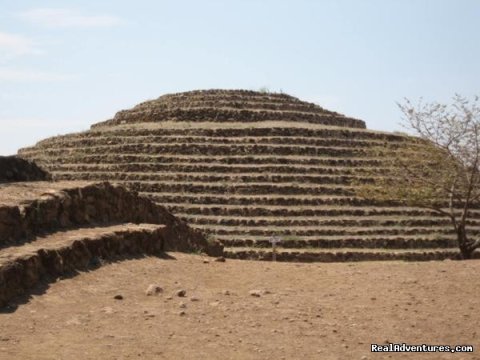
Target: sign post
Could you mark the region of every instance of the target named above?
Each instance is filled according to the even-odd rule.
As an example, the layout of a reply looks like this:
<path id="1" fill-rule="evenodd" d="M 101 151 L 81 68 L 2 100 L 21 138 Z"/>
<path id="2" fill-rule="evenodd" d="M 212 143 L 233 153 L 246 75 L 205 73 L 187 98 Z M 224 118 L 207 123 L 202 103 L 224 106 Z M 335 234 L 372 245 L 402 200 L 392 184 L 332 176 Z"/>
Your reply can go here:
<path id="1" fill-rule="evenodd" d="M 278 237 L 274 236 L 269 239 L 271 240 L 269 240 L 272 245 L 272 261 L 276 261 L 276 257 L 277 253 L 276 251 L 277 247 L 277 244 L 281 242 L 282 240 Z"/>

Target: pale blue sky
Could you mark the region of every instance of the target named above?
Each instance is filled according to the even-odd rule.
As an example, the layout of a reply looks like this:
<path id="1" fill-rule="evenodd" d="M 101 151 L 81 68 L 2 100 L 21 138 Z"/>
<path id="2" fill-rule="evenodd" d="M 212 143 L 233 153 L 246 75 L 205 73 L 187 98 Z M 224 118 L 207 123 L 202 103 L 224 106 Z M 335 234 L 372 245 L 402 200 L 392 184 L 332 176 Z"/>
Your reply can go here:
<path id="1" fill-rule="evenodd" d="M 395 103 L 405 97 L 416 99 L 421 96 L 428 100 L 448 101 L 455 92 L 468 96 L 480 93 L 480 0 L 288 0 L 116 1 L 83 0 L 79 1 L 0 1 L 0 154 L 10 154 L 45 137 L 88 129 L 91 124 L 112 117 L 116 111 L 169 92 L 214 88 L 235 88 L 280 90 L 336 111 L 365 120 L 370 129 L 399 130 L 400 113 Z"/>

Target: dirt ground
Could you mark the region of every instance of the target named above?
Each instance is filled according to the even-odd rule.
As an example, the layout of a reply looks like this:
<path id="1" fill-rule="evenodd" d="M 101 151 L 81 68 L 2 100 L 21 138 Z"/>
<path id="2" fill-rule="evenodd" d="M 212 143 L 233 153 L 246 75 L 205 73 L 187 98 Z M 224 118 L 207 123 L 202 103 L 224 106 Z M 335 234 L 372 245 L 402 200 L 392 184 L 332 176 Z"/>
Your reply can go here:
<path id="1" fill-rule="evenodd" d="M 480 261 L 457 262 L 453 261 L 416 263 L 398 262 L 381 262 L 316 264 L 277 263 L 230 260 L 223 262 L 205 261 L 203 256 L 170 252 L 172 259 L 150 258 L 134 259 L 108 264 L 98 269 L 37 287 L 30 299 L 21 299 L 18 306 L 0 314 L 0 359 L 391 359 L 479 359 L 480 305 Z M 432 354 L 370 353 L 371 343 L 384 344 L 388 342 L 416 344 L 474 345 L 474 353 L 438 353 Z M 151 283 L 163 287 L 163 293 L 147 297 L 145 292 Z M 185 297 L 178 297 L 177 290 L 186 290 Z M 123 299 L 114 299 L 119 294 Z"/>

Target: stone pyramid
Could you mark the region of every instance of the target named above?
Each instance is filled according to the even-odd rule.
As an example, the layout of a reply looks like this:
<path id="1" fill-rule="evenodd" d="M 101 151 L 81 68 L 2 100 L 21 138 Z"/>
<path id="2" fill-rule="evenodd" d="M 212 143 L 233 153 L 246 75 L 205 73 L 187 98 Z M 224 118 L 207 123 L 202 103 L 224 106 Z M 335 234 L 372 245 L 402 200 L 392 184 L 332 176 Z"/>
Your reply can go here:
<path id="1" fill-rule="evenodd" d="M 34 160 L 59 180 L 101 180 L 116 181 L 165 206 L 176 215 L 225 245 L 225 256 L 236 258 L 271 259 L 271 239 L 274 235 L 282 240 L 277 260 L 310 261 L 403 260 L 424 260 L 454 258 L 458 256 L 455 238 L 448 220 L 429 210 L 359 198 L 355 194 L 354 187 L 357 180 L 371 177 L 373 167 L 382 175 L 382 159 L 371 157 L 368 147 L 409 143 L 413 139 L 403 135 L 367 130 L 364 122 L 323 108 L 288 95 L 240 90 L 206 90 L 165 95 L 116 114 L 113 119 L 93 125 L 90 131 L 51 138 L 18 152 L 24 158 Z M 478 232 L 478 222 L 474 218 L 471 229 Z"/>

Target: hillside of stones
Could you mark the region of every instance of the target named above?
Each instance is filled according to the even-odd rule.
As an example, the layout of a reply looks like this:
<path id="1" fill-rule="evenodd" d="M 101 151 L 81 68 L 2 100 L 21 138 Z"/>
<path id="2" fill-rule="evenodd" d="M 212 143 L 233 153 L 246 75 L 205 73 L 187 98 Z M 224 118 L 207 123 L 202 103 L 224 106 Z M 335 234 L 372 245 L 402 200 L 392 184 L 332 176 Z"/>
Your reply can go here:
<path id="1" fill-rule="evenodd" d="M 288 95 L 236 90 L 208 90 L 165 95 L 117 113 L 114 118 L 92 126 L 89 131 L 46 139 L 33 146 L 19 151 L 21 157 L 35 161 L 59 180 L 117 181 L 162 205 L 210 238 L 221 241 L 225 247 L 225 256 L 233 258 L 272 259 L 270 238 L 275 235 L 282 240 L 276 260 L 290 261 L 426 260 L 455 258 L 459 256 L 454 235 L 449 220 L 432 211 L 396 203 L 359 198 L 354 191 L 358 183 L 372 181 L 375 176 L 388 176 L 387 159 L 380 154 L 372 157 L 371 147 L 399 147 L 411 145 L 414 139 L 404 135 L 367 130 L 363 121 L 321 108 Z M 473 235 L 480 233 L 480 213 L 475 209 L 469 225 Z"/>
<path id="2" fill-rule="evenodd" d="M 17 297 L 41 282 L 48 282 L 62 276 L 70 276 L 80 270 L 91 270 L 106 262 L 147 255 L 162 255 L 166 251 L 201 251 L 209 253 L 216 250 L 199 231 L 189 228 L 187 224 L 174 216 L 164 208 L 120 185 L 112 185 L 108 183 L 74 182 L 30 181 L 26 182 L 5 182 L 0 184 L 0 308 L 6 306 Z"/>

